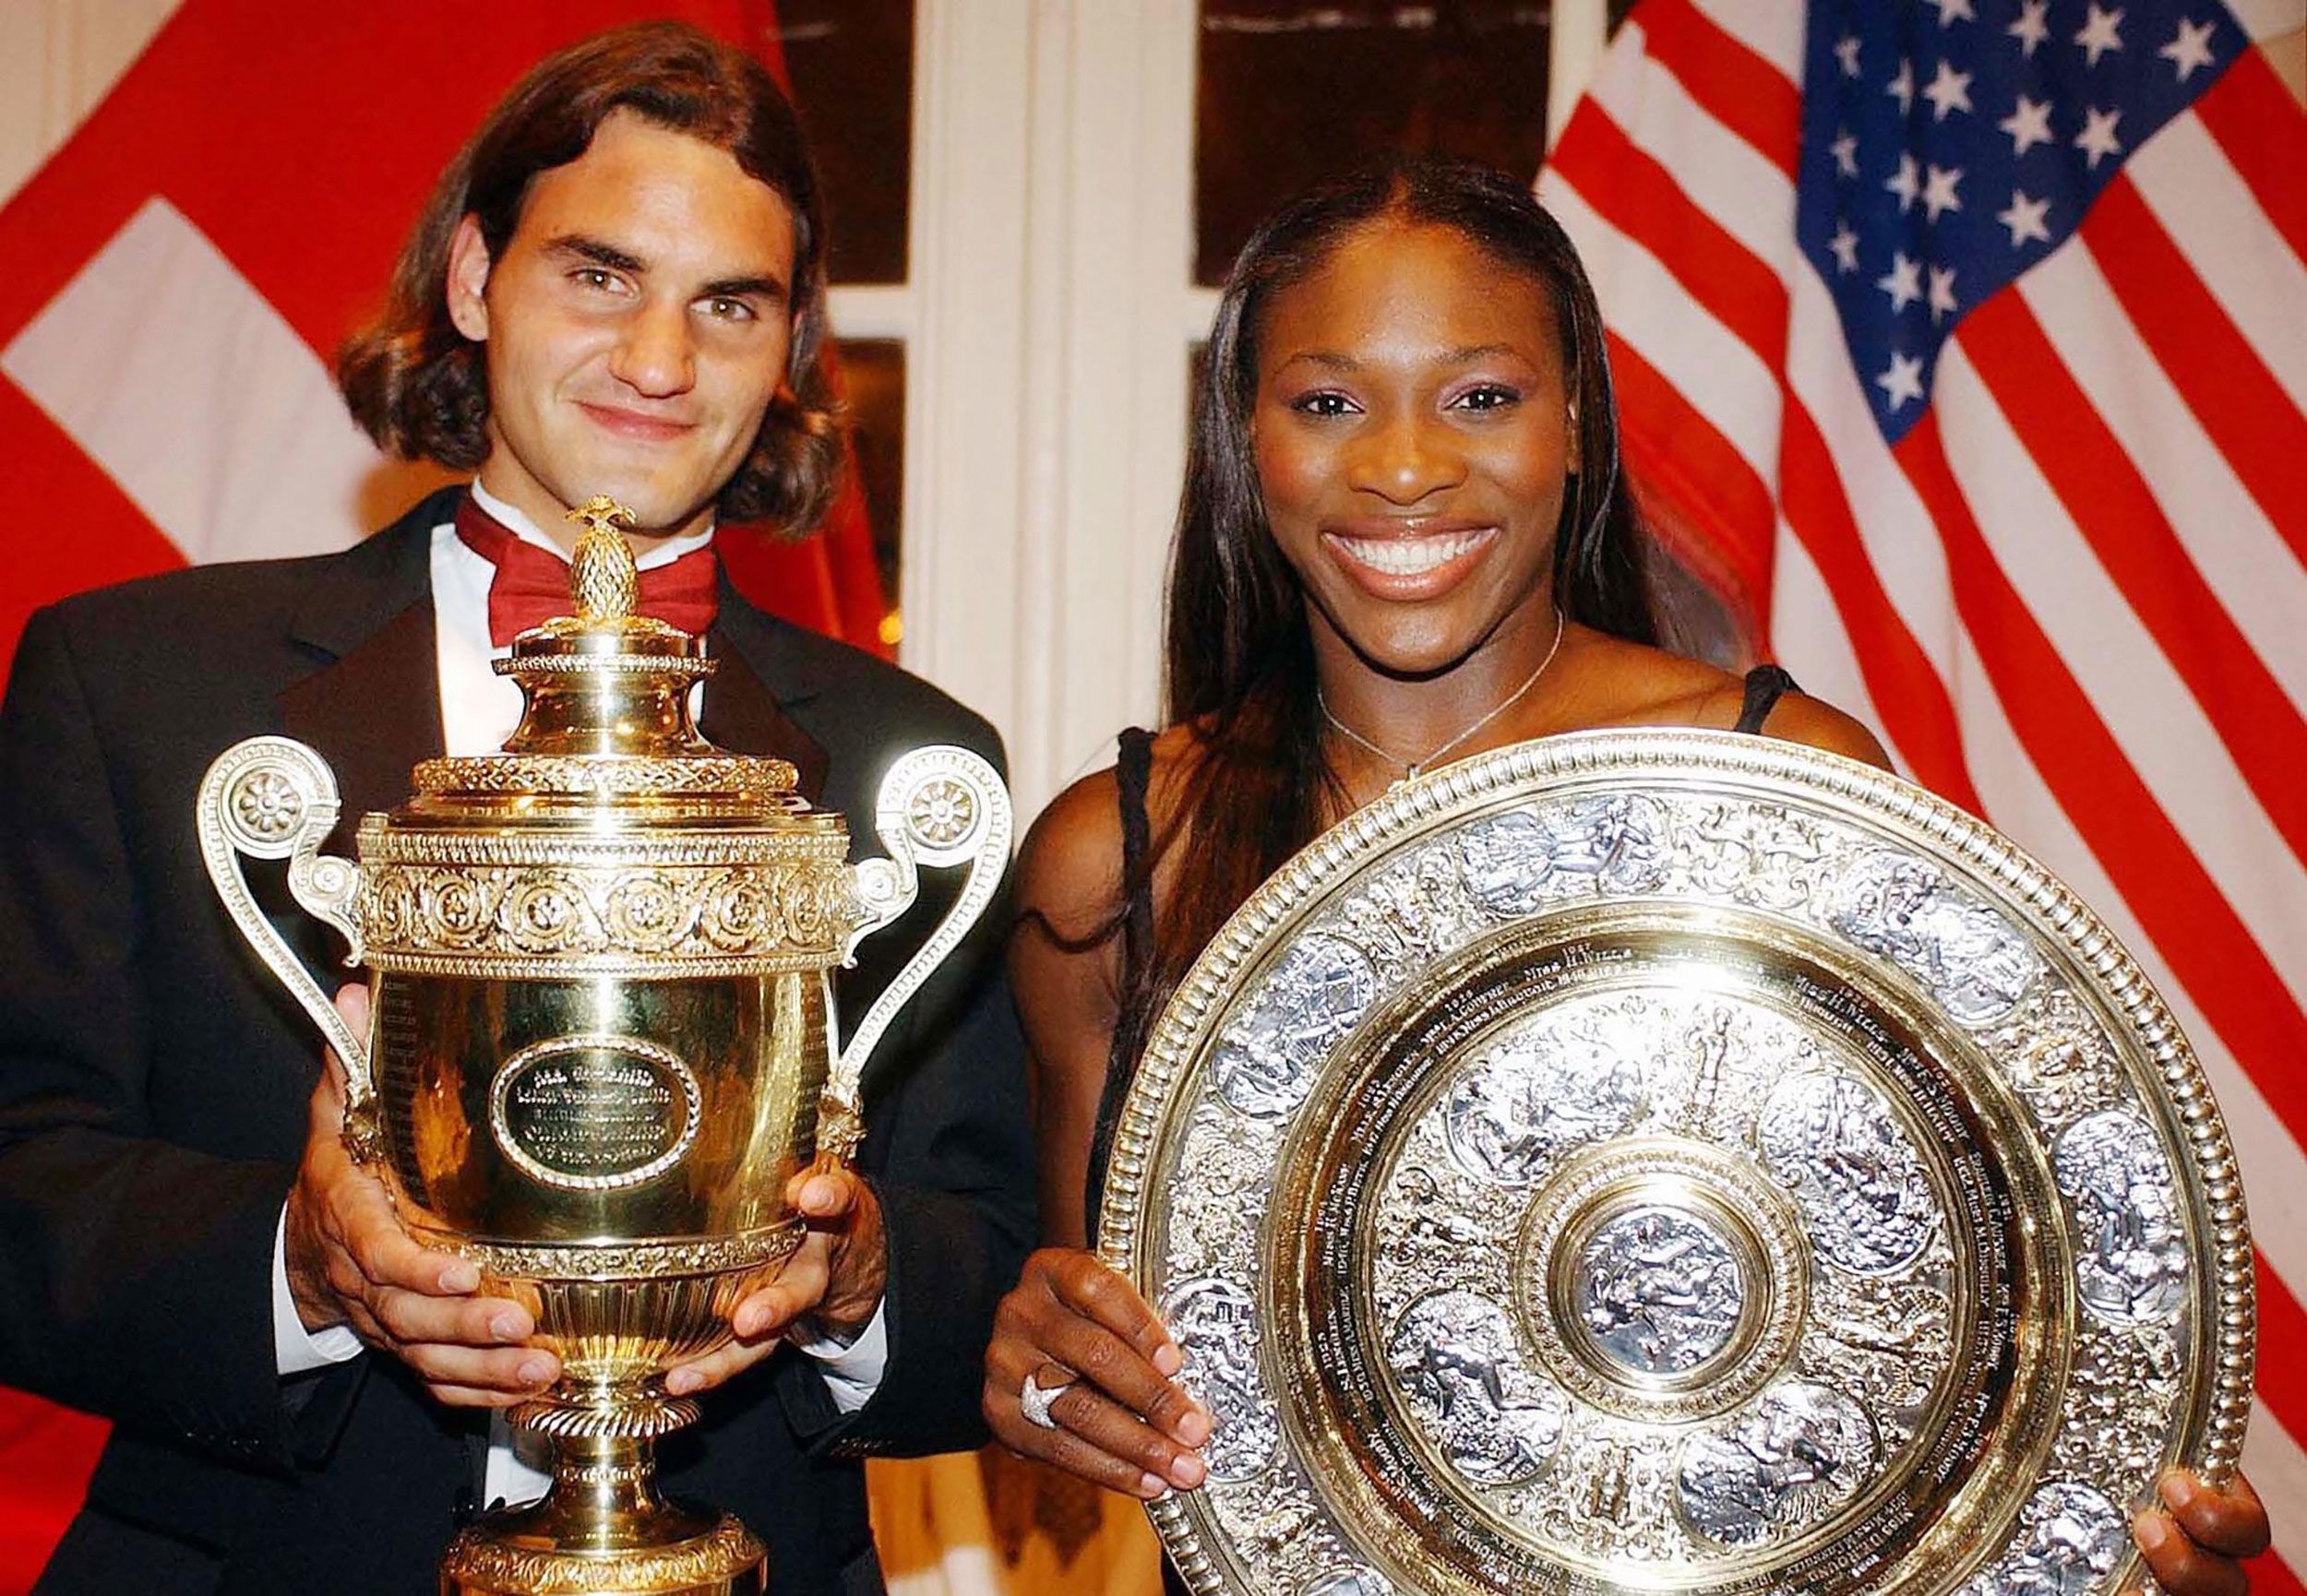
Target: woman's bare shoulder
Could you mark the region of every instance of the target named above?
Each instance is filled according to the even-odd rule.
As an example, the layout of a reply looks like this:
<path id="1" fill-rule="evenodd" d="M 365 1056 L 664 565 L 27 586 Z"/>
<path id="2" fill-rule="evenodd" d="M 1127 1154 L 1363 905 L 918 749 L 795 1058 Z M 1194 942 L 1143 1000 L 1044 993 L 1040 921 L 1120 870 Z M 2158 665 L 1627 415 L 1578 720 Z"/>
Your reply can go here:
<path id="1" fill-rule="evenodd" d="M 1117 770 L 1110 766 L 1074 781 L 1046 805 L 1030 827 L 1020 852 L 1015 881 L 1015 899 L 1020 917 L 1039 919 L 1063 940 L 1091 936 L 1113 917 L 1119 899 L 1124 850 Z"/>
<path id="2" fill-rule="evenodd" d="M 1112 923 L 1119 911 L 1125 857 L 1123 807 L 1118 767 L 1109 766 L 1075 780 L 1054 798 L 1033 823 L 1021 848 L 1015 892 L 1021 914 L 1038 915 L 1064 937 L 1089 935 Z M 1184 776 L 1196 758 L 1201 741 L 1189 728 L 1176 725 L 1154 735 L 1146 802 L 1154 839 L 1165 839 Z"/>
<path id="3" fill-rule="evenodd" d="M 1595 724 L 1686 726 L 1726 731 L 1736 727 L 1744 709 L 1745 676 L 1666 649 L 1614 638 L 1596 637 L 1590 645 L 1590 669 L 1612 687 L 1606 690 L 1606 707 Z M 1861 722 L 1830 704 L 1797 690 L 1781 694 L 1764 719 L 1762 729 L 1767 734 L 1890 768 L 1890 759 L 1877 739 Z"/>

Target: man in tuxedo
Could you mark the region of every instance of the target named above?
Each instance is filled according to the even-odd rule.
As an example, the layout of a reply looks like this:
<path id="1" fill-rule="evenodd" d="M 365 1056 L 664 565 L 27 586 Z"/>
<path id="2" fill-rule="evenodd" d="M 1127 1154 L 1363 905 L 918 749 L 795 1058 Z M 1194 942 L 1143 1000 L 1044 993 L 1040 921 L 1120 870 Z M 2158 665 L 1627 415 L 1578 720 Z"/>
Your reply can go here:
<path id="1" fill-rule="evenodd" d="M 644 608 L 709 636 L 722 666 L 705 688 L 704 731 L 726 747 L 791 759 L 807 794 L 869 837 L 875 782 L 900 752 L 952 741 L 999 759 L 991 728 L 916 678 L 754 610 L 715 571 L 711 542 L 720 517 L 807 527 L 832 489 L 840 439 L 821 358 L 824 231 L 816 185 L 792 109 L 757 63 L 690 29 L 667 23 L 603 34 L 548 59 L 508 94 L 445 176 L 398 265 L 385 317 L 347 347 L 339 374 L 355 418 L 387 446 L 477 474 L 342 554 L 195 569 L 78 597 L 33 617 L 0 711 L 0 1378 L 113 1419 L 115 1432 L 40 1591 L 403 1592 L 430 1588 L 434 1560 L 474 1505 L 543 1490 L 495 1416 L 558 1372 L 519 1304 L 482 1296 L 470 1264 L 413 1243 L 341 1143 L 341 1081 L 216 903 L 195 845 L 192 798 L 209 759 L 244 735 L 284 731 L 330 759 L 351 817 L 397 803 L 419 757 L 495 749 L 518 718 L 518 692 L 488 669 L 517 630 L 564 607 L 568 508 L 604 493 L 635 510 Z M 668 1378 L 676 1393 L 726 1385 L 663 1450 L 667 1485 L 735 1509 L 769 1542 L 775 1592 L 879 1591 L 858 1458 L 974 1445 L 980 1359 L 996 1298 L 1015 1276 L 1034 1224 L 1021 1049 L 994 954 L 1001 917 L 992 913 L 909 1008 L 867 1070 L 864 1179 L 817 1174 L 797 1192 L 813 1231 L 795 1263 L 736 1310 L 737 1345 Z M 836 982 L 839 1006 L 853 1022 L 941 914 L 950 891 L 925 882 L 924 901 Z M 332 951 L 281 896 L 272 907 L 317 975 Z"/>

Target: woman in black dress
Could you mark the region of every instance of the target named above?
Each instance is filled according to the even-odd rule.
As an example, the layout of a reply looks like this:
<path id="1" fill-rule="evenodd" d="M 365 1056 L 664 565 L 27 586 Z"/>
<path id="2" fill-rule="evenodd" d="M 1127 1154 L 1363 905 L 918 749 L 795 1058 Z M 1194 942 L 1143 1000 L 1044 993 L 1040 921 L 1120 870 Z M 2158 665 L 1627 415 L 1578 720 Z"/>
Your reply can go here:
<path id="1" fill-rule="evenodd" d="M 1280 864 L 1319 832 L 1420 768 L 1550 732 L 1644 724 L 1764 732 L 1884 766 L 1883 751 L 1866 730 L 1766 666 L 1742 678 L 1659 649 L 1643 578 L 1641 530 L 1622 474 L 1598 308 L 1570 240 L 1520 185 L 1476 166 L 1405 160 L 1313 191 L 1281 209 L 1245 246 L 1222 296 L 1197 397 L 1166 623 L 1166 728 L 1124 733 L 1116 767 L 1075 783 L 1039 818 L 1022 850 L 1011 971 L 1036 1075 L 1044 1243 L 1002 1307 L 988 1358 L 983 1408 L 998 1436 L 1019 1451 L 1140 1498 L 1201 1484 L 1209 1418 L 1175 1381 L 1179 1353 L 1133 1288 L 1086 1251 L 1094 1194 L 1130 1071 L 1167 995 L 1226 917 Z M 2265 1547 L 2265 1515 L 2241 1482 L 2226 1493 L 2181 1483 L 2172 1515 L 2149 1515 L 2138 1530 L 2158 1579 L 2188 1596 L 2232 1596 L 2243 1584 L 2234 1558 Z"/>

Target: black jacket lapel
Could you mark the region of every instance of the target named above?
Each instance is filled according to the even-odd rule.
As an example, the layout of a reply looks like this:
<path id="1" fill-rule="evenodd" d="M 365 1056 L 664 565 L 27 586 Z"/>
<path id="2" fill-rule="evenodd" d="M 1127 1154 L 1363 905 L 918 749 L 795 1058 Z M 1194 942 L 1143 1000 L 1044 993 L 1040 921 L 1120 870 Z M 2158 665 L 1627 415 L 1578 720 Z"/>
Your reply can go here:
<path id="1" fill-rule="evenodd" d="M 342 812 L 327 851 L 349 855 L 361 816 L 401 804 L 410 794 L 412 766 L 443 751 L 434 611 L 430 595 L 431 528 L 451 518 L 461 487 L 430 495 L 397 522 L 334 563 L 314 582 L 293 624 L 297 640 L 314 650 L 321 661 L 312 673 L 284 687 L 277 698 L 286 733 L 311 745 L 329 762 L 339 782 Z"/>
<path id="2" fill-rule="evenodd" d="M 730 644 L 723 629 L 717 627 L 711 640 L 716 671 L 706 682 L 701 732 L 714 744 L 736 753 L 783 758 L 795 767 L 797 791 L 814 804 L 821 793 L 829 758 L 824 748 L 783 713 L 777 701 L 740 649 Z"/>

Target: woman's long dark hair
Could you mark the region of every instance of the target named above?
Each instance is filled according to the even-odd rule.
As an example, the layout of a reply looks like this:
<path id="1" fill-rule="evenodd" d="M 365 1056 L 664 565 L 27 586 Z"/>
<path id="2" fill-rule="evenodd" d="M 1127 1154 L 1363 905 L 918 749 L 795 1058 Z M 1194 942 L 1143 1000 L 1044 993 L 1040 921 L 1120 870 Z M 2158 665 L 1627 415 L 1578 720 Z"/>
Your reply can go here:
<path id="1" fill-rule="evenodd" d="M 1324 803 L 1344 795 L 1323 756 L 1313 651 L 1302 591 L 1267 525 L 1249 436 L 1262 324 L 1275 295 L 1314 272 L 1355 230 L 1381 219 L 1446 227 L 1548 291 L 1574 411 L 1582 470 L 1572 477 L 1556 534 L 1553 596 L 1568 618 L 1626 640 L 1656 642 L 1643 566 L 1643 530 L 1620 471 L 1616 414 L 1596 298 L 1569 237 L 1525 187 L 1496 171 L 1471 163 L 1410 157 L 1390 159 L 1300 195 L 1263 223 L 1237 256 L 1220 300 L 1194 404 L 1188 464 L 1165 609 L 1166 719 L 1194 727 L 1198 746 L 1143 871 L 1171 844 L 1186 839 L 1195 854 L 1157 921 L 1152 957 L 1131 971 L 1122 995 L 1118 1033 L 1126 1057 L 1135 1057 L 1170 991 L 1233 911 L 1321 826 Z"/>

